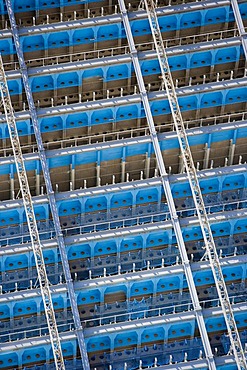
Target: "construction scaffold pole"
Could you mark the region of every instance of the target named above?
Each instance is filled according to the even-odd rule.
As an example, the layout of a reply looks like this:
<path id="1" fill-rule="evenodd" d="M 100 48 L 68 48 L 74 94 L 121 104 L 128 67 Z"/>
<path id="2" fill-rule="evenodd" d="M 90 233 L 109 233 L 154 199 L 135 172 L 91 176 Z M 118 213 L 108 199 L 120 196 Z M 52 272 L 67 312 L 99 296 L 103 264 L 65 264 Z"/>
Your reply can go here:
<path id="1" fill-rule="evenodd" d="M 124 0 L 118 0 L 129 47 L 140 93 L 146 116 L 152 142 L 162 182 L 162 183 L 168 206 L 174 231 L 176 238 L 186 279 L 192 302 L 198 326 L 200 332 L 209 370 L 216 370 L 216 367 L 205 323 L 203 316 L 201 307 L 196 289 L 194 280 L 185 245 L 180 224 L 175 205 L 174 199 L 172 195 L 171 188 L 160 146 L 153 118 L 150 105 L 143 78 L 137 52 L 134 41 Z"/>
<path id="2" fill-rule="evenodd" d="M 39 127 L 38 119 L 28 75 L 27 69 L 21 44 L 13 8 L 12 0 L 5 0 L 9 18 L 16 51 L 20 67 L 20 70 L 27 99 L 32 123 L 37 144 L 39 156 L 44 177 L 45 184 L 55 231 L 65 278 L 67 291 L 71 307 L 71 310 L 73 317 L 75 331 L 77 338 L 81 356 L 82 368 L 84 370 L 90 370 L 90 368 L 86 346 L 78 308 L 72 279 L 65 245 L 59 217 L 50 174 L 42 139 L 41 133 Z"/>
<path id="3" fill-rule="evenodd" d="M 224 317 L 231 345 L 229 351 L 233 352 L 238 370 L 247 370 L 247 365 L 244 350 L 243 350 L 239 334 L 232 309 L 220 263 L 209 222 L 193 159 L 190 148 L 179 105 L 169 65 L 161 34 L 153 0 L 143 0 L 146 8 L 147 13 L 161 71 L 163 81 L 169 102 L 174 124 L 177 134 L 184 166 L 187 174 L 191 189 L 204 241 L 205 257 L 209 260 L 216 286 Z"/>
<path id="4" fill-rule="evenodd" d="M 14 113 L 9 92 L 5 73 L 1 56 L 0 57 L 0 86 L 2 102 L 4 109 L 14 156 L 23 202 L 24 207 L 26 214 L 27 220 L 35 261 L 41 293 L 43 301 L 49 332 L 54 358 L 56 369 L 63 370 L 65 369 L 62 351 L 53 305 L 48 278 L 47 276 L 45 264 L 34 211 L 27 175 L 21 148 Z"/>

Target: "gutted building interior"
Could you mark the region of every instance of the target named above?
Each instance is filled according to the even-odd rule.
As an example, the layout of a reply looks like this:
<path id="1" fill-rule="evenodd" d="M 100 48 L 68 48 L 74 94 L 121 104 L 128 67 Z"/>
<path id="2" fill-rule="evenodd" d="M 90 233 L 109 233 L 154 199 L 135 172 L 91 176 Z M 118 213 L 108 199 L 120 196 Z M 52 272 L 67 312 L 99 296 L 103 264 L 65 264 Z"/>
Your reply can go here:
<path id="1" fill-rule="evenodd" d="M 93 0 L 0 0 L 0 52 L 14 115 L 14 120 L 29 186 L 30 197 L 36 222 L 49 288 L 57 336 L 63 358 L 54 358 L 54 345 L 47 320 L 47 310 L 40 281 L 30 225 L 19 181 L 18 165 L 4 100 L 0 106 L 0 369 L 130 370 L 159 368 L 164 369 L 237 370 L 246 369 L 247 341 L 247 189 L 247 36 L 247 3 L 243 0 L 159 0 L 155 1 Z M 179 103 L 186 140 L 181 142 L 174 116 L 174 101 Z M 169 66 L 168 70 L 162 70 L 160 61 L 164 62 L 156 38 L 161 36 Z M 171 99 L 164 75 L 171 71 L 175 94 Z M 188 173 L 183 150 L 191 153 L 193 160 L 190 166 L 196 175 Z M 197 205 L 195 185 L 198 181 L 203 199 L 201 208 Z M 208 256 L 206 238 L 214 247 L 214 253 Z M 209 237 L 204 227 L 210 223 Z M 152 5 L 156 16 L 152 18 Z"/>

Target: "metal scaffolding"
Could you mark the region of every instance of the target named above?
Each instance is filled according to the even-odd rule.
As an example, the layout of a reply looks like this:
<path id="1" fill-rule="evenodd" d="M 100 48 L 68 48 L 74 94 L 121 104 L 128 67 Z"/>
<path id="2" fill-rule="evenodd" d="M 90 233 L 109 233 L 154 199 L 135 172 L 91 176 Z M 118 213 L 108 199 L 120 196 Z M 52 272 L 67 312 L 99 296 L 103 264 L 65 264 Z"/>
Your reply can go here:
<path id="1" fill-rule="evenodd" d="M 136 49 L 125 5 L 124 0 L 118 0 L 125 30 L 128 42 L 136 75 L 141 97 L 145 111 L 152 141 L 161 178 L 169 210 L 181 257 L 185 275 L 187 280 L 192 302 L 201 336 L 208 364 L 209 370 L 216 370 L 216 367 L 209 340 L 197 293 L 185 245 L 182 234 L 181 228 L 175 206 L 174 200 L 172 194 L 170 185 L 164 162 L 151 111 L 150 105 L 145 87 Z"/>
<path id="2" fill-rule="evenodd" d="M 18 59 L 21 73 L 26 94 L 31 118 L 34 130 L 34 132 L 38 148 L 39 158 L 41 162 L 49 203 L 54 224 L 55 231 L 62 263 L 65 279 L 73 317 L 78 343 L 80 350 L 83 370 L 88 370 L 90 369 L 86 347 L 82 328 L 75 294 L 68 261 L 68 257 L 66 251 L 57 208 L 56 201 L 53 189 L 48 165 L 43 144 L 37 116 L 36 110 L 28 77 L 27 69 L 20 41 L 17 27 L 12 2 L 12 0 L 5 0 L 6 4 L 11 27 L 13 37 Z"/>
<path id="3" fill-rule="evenodd" d="M 168 98 L 174 124 L 177 134 L 184 166 L 187 174 L 191 189 L 204 241 L 205 255 L 209 260 L 223 312 L 231 345 L 230 352 L 233 351 L 238 369 L 247 369 L 247 365 L 244 352 L 242 346 L 227 290 L 211 229 L 199 183 L 190 148 L 179 105 L 169 66 L 168 59 L 164 47 L 153 0 L 143 0 L 145 5 L 153 38 L 161 71 L 163 81 Z"/>
<path id="4" fill-rule="evenodd" d="M 54 356 L 55 364 L 57 369 L 65 369 L 59 335 L 57 327 L 54 309 L 49 285 L 49 281 L 47 276 L 38 229 L 37 226 L 28 180 L 21 148 L 12 105 L 6 79 L 2 59 L 0 56 L 0 86 L 2 102 L 4 109 L 7 123 L 17 171 L 24 207 L 26 214 L 29 231 L 31 239 L 34 256 L 44 307 Z"/>

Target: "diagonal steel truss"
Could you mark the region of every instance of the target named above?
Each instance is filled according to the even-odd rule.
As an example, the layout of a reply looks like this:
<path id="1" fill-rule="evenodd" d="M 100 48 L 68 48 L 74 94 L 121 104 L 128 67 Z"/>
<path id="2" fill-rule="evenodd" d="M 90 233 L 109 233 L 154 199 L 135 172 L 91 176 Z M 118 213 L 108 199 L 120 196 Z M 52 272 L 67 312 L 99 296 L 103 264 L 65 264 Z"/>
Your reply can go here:
<path id="1" fill-rule="evenodd" d="M 150 136 L 152 141 L 161 178 L 171 217 L 171 221 L 173 226 L 176 237 L 184 271 L 186 278 L 198 326 L 201 336 L 209 369 L 212 370 L 216 370 L 216 367 L 209 340 L 203 316 L 192 273 L 183 237 L 181 228 L 175 206 L 174 200 L 172 194 L 168 176 L 166 170 L 154 122 L 147 93 L 145 87 L 137 52 L 134 41 L 130 25 L 124 0 L 118 0 L 125 30 L 130 50 L 141 97 L 145 112 L 150 132 Z"/>
<path id="2" fill-rule="evenodd" d="M 204 202 L 192 156 L 179 105 L 169 66 L 168 59 L 165 50 L 153 0 L 143 0 L 146 8 L 155 46 L 160 67 L 163 81 L 165 87 L 169 102 L 174 124 L 178 138 L 183 161 L 190 185 L 204 241 L 205 256 L 209 261 L 214 278 L 223 313 L 225 320 L 231 345 L 230 351 L 233 352 L 239 370 L 247 369 L 247 365 L 245 355 L 241 343 L 240 338 L 231 305 L 226 286 L 217 252 L 205 207 Z"/>
<path id="3" fill-rule="evenodd" d="M 65 369 L 59 335 L 57 327 L 50 289 L 43 256 L 41 243 L 39 238 L 39 234 L 36 221 L 28 180 L 19 139 L 15 119 L 14 113 L 10 97 L 3 65 L 2 59 L 0 56 L 0 88 L 1 96 L 9 131 L 11 143 L 14 155 L 15 161 L 24 207 L 26 214 L 32 245 L 42 297 L 44 305 L 45 311 L 50 337 L 56 368 L 63 370 Z"/>
<path id="4" fill-rule="evenodd" d="M 48 165 L 43 144 L 40 130 L 35 106 L 29 81 L 27 69 L 20 41 L 13 8 L 12 0 L 5 0 L 11 27 L 13 37 L 21 72 L 28 103 L 31 118 L 38 149 L 39 156 L 44 176 L 44 178 L 52 216 L 54 222 L 54 226 L 63 268 L 69 300 L 73 317 L 76 334 L 81 355 L 82 367 L 83 370 L 90 370 L 90 367 L 82 328 L 75 294 L 72 280 L 63 236 L 60 223 L 55 197 L 53 189 Z"/>

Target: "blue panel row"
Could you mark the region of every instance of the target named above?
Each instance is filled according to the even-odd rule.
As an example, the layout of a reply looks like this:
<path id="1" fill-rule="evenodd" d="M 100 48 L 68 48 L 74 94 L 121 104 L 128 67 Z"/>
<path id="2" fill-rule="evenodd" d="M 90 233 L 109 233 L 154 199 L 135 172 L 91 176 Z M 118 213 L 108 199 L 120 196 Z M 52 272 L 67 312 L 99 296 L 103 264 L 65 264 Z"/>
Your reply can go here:
<path id="1" fill-rule="evenodd" d="M 40 35 L 30 35 L 21 37 L 22 46 L 24 52 L 30 52 L 39 50 L 59 48 L 69 46 L 92 44 L 94 41 L 98 43 L 106 41 L 116 40 L 120 38 L 126 38 L 125 32 L 121 23 L 113 23 L 111 26 L 107 25 L 98 26 L 96 25 L 91 28 L 84 28 L 80 30 L 63 31 L 50 33 L 44 33 Z M 235 20 L 232 12 L 227 6 L 207 10 L 193 11 L 186 14 L 181 13 L 159 17 L 161 31 L 163 32 L 181 29 L 186 29 L 196 27 L 209 26 L 226 22 L 231 22 Z M 132 31 L 134 36 L 151 35 L 149 24 L 147 20 L 135 20 L 131 22 Z M 0 42 L 0 48 L 3 55 L 11 54 L 15 52 L 13 44 L 11 39 L 2 39 Z M 247 19 L 247 8 L 246 4 L 239 4 L 240 9 L 243 19 Z"/>
<path id="2" fill-rule="evenodd" d="M 37 77 L 30 77 L 30 81 L 33 93 L 35 92 L 78 86 L 87 81 L 85 80 L 95 77 L 107 82 L 129 78 L 133 72 L 133 66 L 129 64 L 119 64 L 115 66 L 111 66 L 98 68 L 88 68 L 84 71 L 80 70 L 73 72 L 65 72 L 57 74 L 42 75 Z M 197 52 L 181 56 L 174 56 L 169 58 L 169 62 L 171 71 L 190 69 L 234 62 L 238 61 L 243 55 L 243 50 L 239 45 L 234 47 L 227 47 L 219 49 L 212 49 L 211 51 L 203 52 Z M 160 73 L 159 65 L 157 60 L 141 61 L 141 68 L 143 76 L 146 76 Z M 16 80 L 14 81 L 9 81 L 8 83 L 11 95 L 22 94 L 23 88 L 21 80 Z"/>
<path id="3" fill-rule="evenodd" d="M 146 155 L 147 152 L 150 157 L 153 152 L 152 143 L 146 144 L 136 144 L 123 147 L 114 148 L 99 150 L 91 150 L 83 151 L 80 153 L 60 156 L 48 157 L 49 167 L 52 169 L 72 165 L 74 169 L 76 167 L 91 163 L 93 167 L 96 162 L 100 164 L 106 161 L 119 159 L 124 161 L 128 161 L 132 157 L 140 155 Z M 233 143 L 236 143 L 236 140 L 247 136 L 247 128 L 239 128 L 237 132 L 233 129 L 221 131 L 220 133 L 211 133 L 211 143 L 228 141 L 233 138 Z M 161 150 L 178 149 L 179 146 L 177 138 L 165 139 L 167 140 L 160 141 Z M 191 146 L 199 144 L 205 144 L 208 142 L 209 134 L 204 135 L 190 136 L 189 141 Z M 16 167 L 12 164 L 6 164 L 2 163 L 0 166 L 0 175 L 6 175 L 11 174 L 11 178 L 15 172 L 16 174 Z M 38 160 L 29 160 L 25 163 L 27 172 L 35 170 L 38 174 L 40 171 L 40 164 Z"/>
<path id="4" fill-rule="evenodd" d="M 27 366 L 29 370 L 33 364 L 38 363 L 42 363 L 53 359 L 52 351 L 49 345 L 46 344 L 41 346 L 35 346 L 35 345 L 31 348 L 24 349 L 15 351 L 16 352 L 5 353 L 0 355 L 0 369 L 13 369 L 20 366 L 25 370 Z M 73 357 L 76 351 L 77 346 L 75 340 L 70 340 L 72 341 L 62 342 L 62 350 L 64 354 L 65 359 Z"/>
<path id="5" fill-rule="evenodd" d="M 82 215 L 92 215 L 98 212 L 114 212 L 115 209 L 118 212 L 124 211 L 126 207 L 152 205 L 160 203 L 163 195 L 163 191 L 160 185 L 139 190 L 125 191 L 110 193 L 108 195 L 96 196 L 92 195 L 83 197 L 76 200 L 68 200 L 64 199 L 57 202 L 59 215 L 60 217 L 71 218 Z M 227 197 L 229 197 L 228 192 L 232 191 L 236 193 L 235 200 L 237 200 L 239 191 L 245 188 L 247 179 L 246 173 L 239 173 L 237 174 L 223 175 L 214 179 L 206 178 L 200 180 L 200 184 L 203 194 L 217 193 L 218 196 L 223 191 L 223 200 L 228 201 Z M 0 227 L 5 227 L 9 225 L 15 225 L 26 221 L 24 208 L 8 210 L 1 211 Z M 174 199 L 187 198 L 192 196 L 188 182 L 171 183 L 171 188 Z M 37 221 L 44 221 L 49 219 L 49 210 L 48 205 L 34 205 L 34 208 Z"/>
<path id="6" fill-rule="evenodd" d="M 81 0 L 23 0 L 13 0 L 14 13 L 18 13 L 27 12 L 35 10 L 51 9 L 55 8 L 66 7 L 81 4 Z M 0 14 L 6 14 L 7 12 L 6 4 L 5 4 L 4 0 L 1 0 L 0 5 Z M 83 0 L 83 4 L 86 4 L 91 3 L 96 1 L 94 0 Z M 97 0 L 97 4 L 98 2 L 100 7 L 100 4 L 101 0 Z"/>

